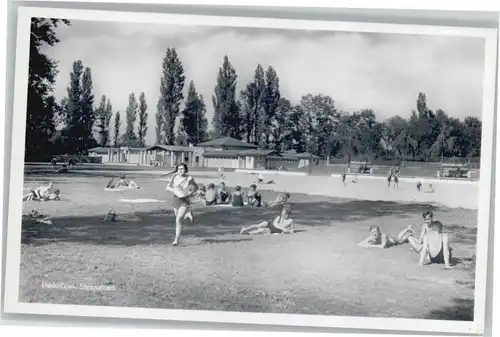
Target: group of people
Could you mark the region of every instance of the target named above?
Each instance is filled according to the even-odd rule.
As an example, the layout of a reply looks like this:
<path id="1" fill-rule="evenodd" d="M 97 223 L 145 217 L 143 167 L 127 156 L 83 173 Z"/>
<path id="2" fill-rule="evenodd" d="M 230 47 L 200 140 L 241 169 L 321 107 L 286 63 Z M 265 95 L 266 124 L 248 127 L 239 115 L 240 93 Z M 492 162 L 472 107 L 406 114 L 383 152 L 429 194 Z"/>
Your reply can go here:
<path id="1" fill-rule="evenodd" d="M 403 230 L 395 237 L 382 233 L 378 225 L 372 225 L 370 228 L 370 235 L 358 244 L 361 247 L 386 248 L 407 243 L 412 246 L 412 250 L 420 254 L 419 263 L 422 266 L 427 263 L 431 263 L 444 264 L 446 269 L 451 268 L 450 262 L 452 255 L 452 250 L 449 238 L 447 234 L 443 232 L 443 226 L 442 222 L 434 220 L 434 216 L 431 211 L 427 211 L 422 214 L 424 221 L 421 227 L 420 235 L 416 237 L 414 228 L 411 225 Z"/>
<path id="2" fill-rule="evenodd" d="M 174 171 L 166 175 L 173 175 L 166 187 L 166 190 L 173 194 L 173 207 L 176 225 L 175 236 L 172 245 L 177 247 L 181 233 L 184 219 L 194 222 L 194 218 L 191 206 L 193 200 L 204 200 L 205 204 L 211 206 L 221 203 L 238 207 L 249 206 L 260 207 L 264 206 L 261 193 L 257 189 L 255 184 L 251 185 L 246 197 L 241 190 L 241 186 L 236 186 L 234 193 L 229 193 L 224 182 L 222 182 L 217 190 L 212 182 L 207 188 L 197 183 L 193 177 L 188 174 L 188 168 L 186 164 L 179 164 Z M 291 208 L 286 206 L 290 198 L 288 193 L 279 194 L 276 199 L 265 206 L 272 207 L 283 206 L 281 214 L 271 221 L 266 221 L 249 228 L 242 229 L 241 234 L 261 234 L 265 232 L 274 233 L 276 232 L 289 233 L 293 232 L 293 222 L 290 217 L 291 213 Z"/>

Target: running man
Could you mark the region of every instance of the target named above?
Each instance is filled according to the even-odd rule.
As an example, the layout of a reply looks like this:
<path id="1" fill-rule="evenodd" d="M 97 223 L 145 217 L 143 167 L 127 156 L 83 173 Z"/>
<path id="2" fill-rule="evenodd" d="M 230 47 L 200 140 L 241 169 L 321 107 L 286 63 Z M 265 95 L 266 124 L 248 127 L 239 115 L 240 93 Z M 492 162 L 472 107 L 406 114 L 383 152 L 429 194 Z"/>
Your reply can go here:
<path id="1" fill-rule="evenodd" d="M 241 235 L 276 234 L 291 234 L 295 232 L 293 219 L 291 217 L 291 209 L 288 207 L 283 207 L 280 215 L 276 216 L 273 221 L 264 221 L 258 224 L 247 227 L 242 228 L 240 232 Z"/>
<path id="2" fill-rule="evenodd" d="M 194 218 L 191 209 L 191 203 L 190 198 L 198 191 L 198 186 L 193 177 L 188 175 L 188 169 L 187 164 L 183 163 L 177 165 L 174 175 L 165 189 L 173 194 L 173 207 L 176 218 L 175 238 L 171 245 L 177 246 L 182 229 L 182 222 L 185 218 L 189 218 L 194 223 Z"/>
<path id="3" fill-rule="evenodd" d="M 428 230 L 424 237 L 422 248 L 420 252 L 419 265 L 423 266 L 424 264 L 444 264 L 446 269 L 451 269 L 450 261 L 452 256 L 452 248 L 450 247 L 448 234 L 442 233 L 443 225 L 440 221 L 433 221 L 428 225 Z"/>
<path id="4" fill-rule="evenodd" d="M 359 247 L 369 248 L 389 248 L 393 246 L 400 245 L 406 243 L 410 237 L 414 234 L 414 230 L 410 226 L 406 228 L 399 233 L 397 237 L 393 237 L 382 233 L 378 225 L 372 225 L 370 228 L 370 236 L 369 236 L 358 244 Z"/>

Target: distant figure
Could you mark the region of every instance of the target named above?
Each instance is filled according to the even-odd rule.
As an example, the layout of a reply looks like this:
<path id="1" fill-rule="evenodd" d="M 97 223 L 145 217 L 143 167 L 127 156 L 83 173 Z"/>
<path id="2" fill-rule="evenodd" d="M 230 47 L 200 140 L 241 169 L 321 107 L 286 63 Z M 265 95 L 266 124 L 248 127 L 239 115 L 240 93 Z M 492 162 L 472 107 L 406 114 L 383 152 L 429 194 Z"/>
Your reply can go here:
<path id="1" fill-rule="evenodd" d="M 234 191 L 231 197 L 231 205 L 234 207 L 243 207 L 244 205 L 244 197 L 241 191 L 241 186 L 239 185 L 238 184 L 235 188 L 235 193 Z"/>
<path id="2" fill-rule="evenodd" d="M 422 189 L 422 184 L 420 180 L 417 184 L 417 191 L 419 191 L 419 193 Z"/>
<path id="3" fill-rule="evenodd" d="M 63 164 L 61 168 L 58 171 L 58 173 L 68 173 L 69 169 L 68 171 L 68 168 L 66 164 Z"/>
<path id="4" fill-rule="evenodd" d="M 434 189 L 432 184 L 429 184 L 429 187 L 422 192 L 427 193 L 434 193 L 435 190 Z"/>
<path id="5" fill-rule="evenodd" d="M 220 204 L 229 204 L 231 199 L 231 195 L 227 189 L 225 183 L 221 181 L 219 189 L 217 192 L 218 202 Z"/>
<path id="6" fill-rule="evenodd" d="M 242 228 L 240 232 L 241 235 L 276 234 L 291 234 L 295 232 L 293 219 L 291 217 L 291 209 L 287 207 L 283 207 L 280 215 L 276 216 L 273 220 L 269 221 L 264 221 L 258 224 L 252 225 L 251 226 Z"/>
<path id="7" fill-rule="evenodd" d="M 261 207 L 262 203 L 262 197 L 260 193 L 260 192 L 257 191 L 257 187 L 255 184 L 251 184 L 250 187 L 249 191 L 247 195 L 247 201 L 249 206 Z"/>
<path id="8" fill-rule="evenodd" d="M 258 183 L 263 183 L 264 181 L 264 176 L 262 172 L 260 172 L 258 176 Z"/>
<path id="9" fill-rule="evenodd" d="M 342 183 L 343 183 L 345 187 L 347 187 L 346 178 L 346 173 L 345 169 L 342 169 L 341 173 Z"/>
<path id="10" fill-rule="evenodd" d="M 440 221 L 432 221 L 429 225 L 429 229 L 424 237 L 420 256 L 419 263 L 422 267 L 426 261 L 431 264 L 444 264 L 446 269 L 451 269 L 450 262 L 452 255 L 452 249 L 449 243 L 449 238 L 447 234 L 442 233 L 443 225 Z"/>
<path id="11" fill-rule="evenodd" d="M 51 165 L 54 169 L 55 168 L 57 164 L 57 160 L 54 156 L 51 161 Z"/>
<path id="12" fill-rule="evenodd" d="M 220 180 L 224 180 L 225 176 L 224 175 L 224 168 L 221 164 L 218 168 L 219 176 L 220 176 Z"/>
<path id="13" fill-rule="evenodd" d="M 394 169 L 390 168 L 387 179 L 388 184 L 388 188 L 390 188 L 393 175 L 393 170 Z"/>
<path id="14" fill-rule="evenodd" d="M 407 242 L 409 237 L 414 234 L 414 230 L 410 226 L 406 228 L 399 233 L 397 237 L 392 237 L 381 232 L 379 225 L 372 225 L 370 228 L 370 235 L 364 240 L 359 243 L 357 246 L 367 248 L 367 247 L 374 248 L 389 248 L 396 245 L 400 245 Z"/>
<path id="15" fill-rule="evenodd" d="M 398 173 L 395 173 L 392 177 L 394 184 L 393 182 L 393 187 L 395 188 L 399 188 L 399 180 Z"/>

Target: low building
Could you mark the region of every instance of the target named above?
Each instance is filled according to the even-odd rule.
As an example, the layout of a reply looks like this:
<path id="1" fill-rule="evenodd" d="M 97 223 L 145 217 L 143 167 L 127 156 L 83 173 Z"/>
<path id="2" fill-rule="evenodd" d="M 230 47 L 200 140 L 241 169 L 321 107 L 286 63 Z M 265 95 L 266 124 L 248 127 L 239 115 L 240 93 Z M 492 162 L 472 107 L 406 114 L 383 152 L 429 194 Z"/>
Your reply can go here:
<path id="1" fill-rule="evenodd" d="M 130 164 L 142 165 L 146 165 L 148 162 L 147 154 L 146 152 L 147 148 L 125 147 L 96 147 L 88 151 L 90 157 L 102 157 L 102 163 Z"/>
<path id="2" fill-rule="evenodd" d="M 239 150 L 244 150 L 255 149 L 259 148 L 256 145 L 245 142 L 229 137 L 223 137 L 198 144 L 197 146 L 212 151 L 216 151 Z"/>
<path id="3" fill-rule="evenodd" d="M 181 163 L 185 163 L 191 167 L 199 167 L 203 166 L 203 157 L 204 149 L 200 147 L 188 146 L 155 145 L 148 148 L 147 151 L 149 161 L 148 166 L 153 164 L 157 165 L 173 167 Z"/>
<path id="4" fill-rule="evenodd" d="M 207 150 L 203 153 L 204 163 L 204 167 L 217 167 L 221 166 L 225 168 L 242 169 L 267 169 L 269 166 L 271 156 L 278 155 L 275 151 L 269 150 L 251 149 L 249 150 Z"/>

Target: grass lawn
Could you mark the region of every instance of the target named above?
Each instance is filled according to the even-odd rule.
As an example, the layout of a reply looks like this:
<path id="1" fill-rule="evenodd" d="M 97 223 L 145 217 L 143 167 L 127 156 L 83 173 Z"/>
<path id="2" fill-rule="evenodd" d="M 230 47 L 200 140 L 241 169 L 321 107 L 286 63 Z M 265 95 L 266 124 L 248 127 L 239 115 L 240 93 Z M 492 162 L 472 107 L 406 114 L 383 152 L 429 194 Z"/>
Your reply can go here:
<path id="1" fill-rule="evenodd" d="M 241 226 L 271 219 L 279 211 L 268 208 L 245 208 L 239 209 L 195 206 L 195 224 L 185 226 L 179 247 L 171 247 L 175 226 L 168 195 L 164 190 L 165 182 L 146 177 L 136 179 L 142 190 L 106 193 L 103 189 L 109 178 L 79 175 L 69 176 L 27 176 L 25 186 L 53 180 L 61 190 L 62 200 L 57 202 L 24 202 L 25 214 L 34 208 L 53 219 L 54 230 L 33 230 L 31 222 L 24 222 L 20 281 L 20 301 L 25 302 L 160 308 L 387 317 L 472 320 L 477 212 L 472 210 L 439 208 L 433 206 L 376 201 L 365 201 L 292 194 L 293 216 L 298 225 L 299 232 L 293 235 L 239 236 Z M 394 235 L 410 224 L 421 224 L 421 212 L 431 209 L 450 234 L 454 251 L 454 269 L 446 270 L 440 265 L 418 266 L 418 255 L 411 251 L 408 244 L 383 250 L 358 248 L 356 244 L 369 234 L 369 226 L 376 222 L 385 233 Z M 68 285 L 114 285 L 114 291 L 88 291 L 77 289 L 48 289 L 41 286 L 43 282 L 62 282 Z M 133 215 L 141 220 L 130 219 L 113 223 L 102 222 L 103 215 L 113 206 L 119 213 Z M 137 198 L 159 199 L 165 202 L 151 203 L 126 203 L 119 200 Z M 276 194 L 265 191 L 264 200 L 273 200 Z"/>

